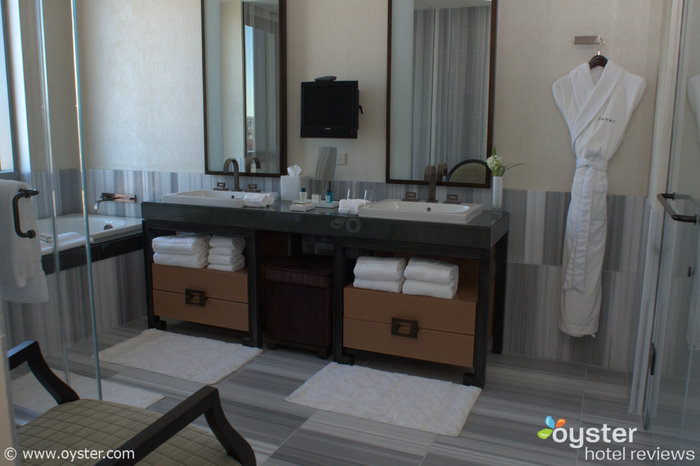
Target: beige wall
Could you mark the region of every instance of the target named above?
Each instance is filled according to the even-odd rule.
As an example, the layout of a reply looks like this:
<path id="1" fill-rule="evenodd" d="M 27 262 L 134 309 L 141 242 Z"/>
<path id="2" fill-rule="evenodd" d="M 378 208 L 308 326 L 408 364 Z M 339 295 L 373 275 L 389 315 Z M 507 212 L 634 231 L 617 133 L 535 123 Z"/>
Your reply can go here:
<path id="1" fill-rule="evenodd" d="M 203 172 L 203 105 L 200 0 L 194 0 L 80 0 L 78 4 L 85 158 L 89 168 L 130 169 L 196 172 Z"/>
<path id="2" fill-rule="evenodd" d="M 656 0 L 591 0 L 584 2 L 573 0 L 499 0 L 494 143 L 508 163 L 521 162 L 525 164 L 507 175 L 505 179 L 506 188 L 537 190 L 569 191 L 575 168 L 575 160 L 567 127 L 552 98 L 551 83 L 588 59 L 597 51 L 593 46 L 573 46 L 574 34 L 599 34 L 605 38 L 604 54 L 627 70 L 646 78 L 646 89 L 640 103 L 631 120 L 623 143 L 609 164 L 609 193 L 646 196 L 648 184 L 658 56 L 663 2 Z"/>
<path id="3" fill-rule="evenodd" d="M 385 0 L 294 0 L 288 2 L 287 59 L 287 97 L 288 164 L 299 164 L 307 174 L 314 174 L 318 146 L 336 146 L 340 153 L 348 153 L 348 165 L 336 167 L 335 179 L 350 180 L 385 181 L 386 133 L 386 77 L 388 9 Z M 358 139 L 321 139 L 300 137 L 300 83 L 324 75 L 335 75 L 340 80 L 359 80 L 360 101 L 365 113 L 359 116 Z"/>
<path id="4" fill-rule="evenodd" d="M 551 83 L 596 53 L 592 46 L 573 46 L 574 34 L 599 34 L 606 38 L 605 54 L 627 70 L 645 77 L 647 86 L 641 103 L 632 117 L 625 140 L 609 166 L 610 193 L 646 196 L 648 183 L 658 55 L 664 2 L 656 0 L 499 0 L 494 143 L 507 162 L 525 162 L 506 177 L 506 188 L 569 191 L 575 165 L 568 130 L 552 98 Z M 89 168 L 121 168 L 201 172 L 203 168 L 202 88 L 199 0 L 140 2 L 136 0 L 91 2 L 79 2 L 87 158 Z M 332 145 L 349 154 L 347 166 L 337 166 L 336 179 L 383 181 L 385 174 L 386 63 L 387 9 L 385 0 L 295 0 L 288 2 L 287 52 L 288 162 L 301 165 L 307 173 L 314 173 L 317 145 Z M 329 74 L 360 81 L 360 101 L 364 108 L 357 140 L 299 138 L 300 82 Z"/>

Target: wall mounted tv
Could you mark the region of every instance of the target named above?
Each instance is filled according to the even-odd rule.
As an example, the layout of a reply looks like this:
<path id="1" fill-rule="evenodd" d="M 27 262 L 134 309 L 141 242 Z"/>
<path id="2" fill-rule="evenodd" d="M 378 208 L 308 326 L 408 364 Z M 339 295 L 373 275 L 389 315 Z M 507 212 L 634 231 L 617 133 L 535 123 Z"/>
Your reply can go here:
<path id="1" fill-rule="evenodd" d="M 358 81 L 314 81 L 314 82 L 301 82 L 301 137 L 332 138 L 357 138 L 359 101 Z"/>

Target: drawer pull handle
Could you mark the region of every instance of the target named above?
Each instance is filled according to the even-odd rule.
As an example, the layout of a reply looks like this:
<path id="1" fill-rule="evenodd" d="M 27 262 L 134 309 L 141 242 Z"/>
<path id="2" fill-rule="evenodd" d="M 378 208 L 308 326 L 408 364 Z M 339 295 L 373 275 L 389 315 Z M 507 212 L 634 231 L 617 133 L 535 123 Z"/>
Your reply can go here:
<path id="1" fill-rule="evenodd" d="M 185 292 L 185 303 L 189 305 L 193 305 L 197 306 L 204 307 L 207 299 L 205 292 L 200 290 L 186 289 Z"/>
<path id="2" fill-rule="evenodd" d="M 393 335 L 417 339 L 418 329 L 419 331 L 418 321 L 414 320 L 401 319 L 397 318 L 392 318 L 391 327 L 391 334 Z M 408 333 L 402 333 L 400 330 L 403 325 L 408 325 L 409 329 Z"/>

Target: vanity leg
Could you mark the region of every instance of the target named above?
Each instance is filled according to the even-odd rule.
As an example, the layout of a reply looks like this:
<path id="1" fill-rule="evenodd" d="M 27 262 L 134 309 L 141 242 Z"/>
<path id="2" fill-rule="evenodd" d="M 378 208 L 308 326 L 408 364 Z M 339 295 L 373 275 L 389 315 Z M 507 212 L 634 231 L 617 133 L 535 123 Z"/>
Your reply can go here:
<path id="1" fill-rule="evenodd" d="M 486 358 L 488 343 L 488 322 L 491 281 L 491 258 L 488 250 L 479 260 L 479 271 L 478 300 L 476 310 L 475 335 L 474 358 L 474 364 L 473 375 L 469 374 L 464 374 L 463 383 L 468 380 L 472 384 L 483 387 L 485 382 Z"/>
<path id="2" fill-rule="evenodd" d="M 498 242 L 495 247 L 495 260 L 496 274 L 495 281 L 493 329 L 493 334 L 492 353 L 501 354 L 503 347 L 505 308 L 506 282 L 507 266 L 508 234 L 506 233 Z"/>
<path id="3" fill-rule="evenodd" d="M 259 268 L 259 243 L 257 239 L 257 231 L 251 231 L 246 237 L 247 245 L 248 286 L 249 334 L 242 339 L 242 343 L 247 346 L 256 347 L 262 347 L 262 330 L 260 314 L 260 300 L 258 283 L 258 279 L 260 275 Z"/>
<path id="4" fill-rule="evenodd" d="M 346 364 L 354 364 L 354 356 L 344 353 L 343 348 L 343 290 L 345 283 L 346 262 L 345 255 L 345 248 L 340 242 L 336 240 L 334 246 L 334 254 L 333 267 L 334 271 L 333 278 L 333 302 L 332 325 L 332 337 L 333 359 L 336 362 Z"/>

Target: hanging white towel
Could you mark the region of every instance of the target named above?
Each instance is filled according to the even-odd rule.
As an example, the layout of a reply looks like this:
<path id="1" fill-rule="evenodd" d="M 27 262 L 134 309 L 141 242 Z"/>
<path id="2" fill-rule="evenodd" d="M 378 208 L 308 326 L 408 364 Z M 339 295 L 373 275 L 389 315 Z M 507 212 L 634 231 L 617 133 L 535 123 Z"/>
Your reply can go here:
<path id="1" fill-rule="evenodd" d="M 458 265 L 432 259 L 420 258 L 413 257 L 409 261 L 404 272 L 405 279 L 416 280 L 435 283 L 452 285 L 458 283 L 459 269 Z"/>
<path id="2" fill-rule="evenodd" d="M 152 248 L 154 252 L 187 254 L 188 253 L 198 253 L 196 254 L 207 252 L 209 236 L 207 235 L 169 235 L 154 238 L 152 242 Z"/>
<path id="3" fill-rule="evenodd" d="M 695 113 L 698 130 L 698 137 L 700 140 L 700 75 L 696 75 L 688 80 L 688 95 L 690 103 L 692 109 Z"/>
<path id="4" fill-rule="evenodd" d="M 402 278 L 406 262 L 405 258 L 401 257 L 384 257 L 362 256 L 357 259 L 353 272 L 355 277 L 370 280 L 383 280 L 394 281 Z"/>
<path id="5" fill-rule="evenodd" d="M 187 254 L 165 253 L 160 253 L 156 252 L 153 256 L 153 262 L 157 264 L 190 268 L 204 268 L 208 263 L 207 256 L 203 254 Z"/>
<path id="6" fill-rule="evenodd" d="M 365 207 L 369 205 L 369 201 L 362 199 L 344 199 L 339 201 L 338 213 L 345 214 L 358 215 L 360 208 Z"/>
<path id="7" fill-rule="evenodd" d="M 366 289 L 396 293 L 400 293 L 403 283 L 403 279 L 393 280 L 373 280 L 358 278 L 356 277 L 353 283 L 353 288 L 359 288 Z"/>
<path id="8" fill-rule="evenodd" d="M 49 297 L 47 283 L 41 261 L 41 247 L 33 204 L 31 198 L 22 198 L 19 202 L 19 213 L 22 231 L 34 230 L 38 235 L 34 238 L 23 238 L 17 235 L 14 228 L 12 201 L 19 189 L 28 189 L 27 185 L 20 182 L 5 180 L 0 180 L 0 221 L 5 226 L 0 228 L 0 256 L 3 261 L 0 271 L 0 283 L 2 299 L 6 301 L 25 303 L 40 303 L 47 302 Z"/>
<path id="9" fill-rule="evenodd" d="M 402 292 L 409 295 L 418 295 L 429 296 L 438 298 L 451 299 L 455 296 L 457 289 L 457 283 L 445 284 L 439 284 L 431 282 L 427 282 L 416 280 L 406 280 L 403 285 Z"/>
<path id="10" fill-rule="evenodd" d="M 621 144 L 628 123 L 641 98 L 645 85 L 644 79 L 624 70 L 609 60 L 598 77 L 598 69 L 591 70 L 588 63 L 583 63 L 553 84 L 554 99 L 570 131 L 573 149 L 576 157 L 576 166 L 566 226 L 562 269 L 563 273 L 561 318 L 559 327 L 563 332 L 576 337 L 595 334 L 597 330 L 602 296 L 601 280 L 607 228 L 607 164 Z"/>
<path id="11" fill-rule="evenodd" d="M 236 251 L 242 252 L 246 246 L 246 242 L 245 238 L 241 237 L 237 237 L 221 236 L 215 235 L 210 238 L 209 244 L 211 248 L 224 247 L 232 248 L 235 252 Z"/>

